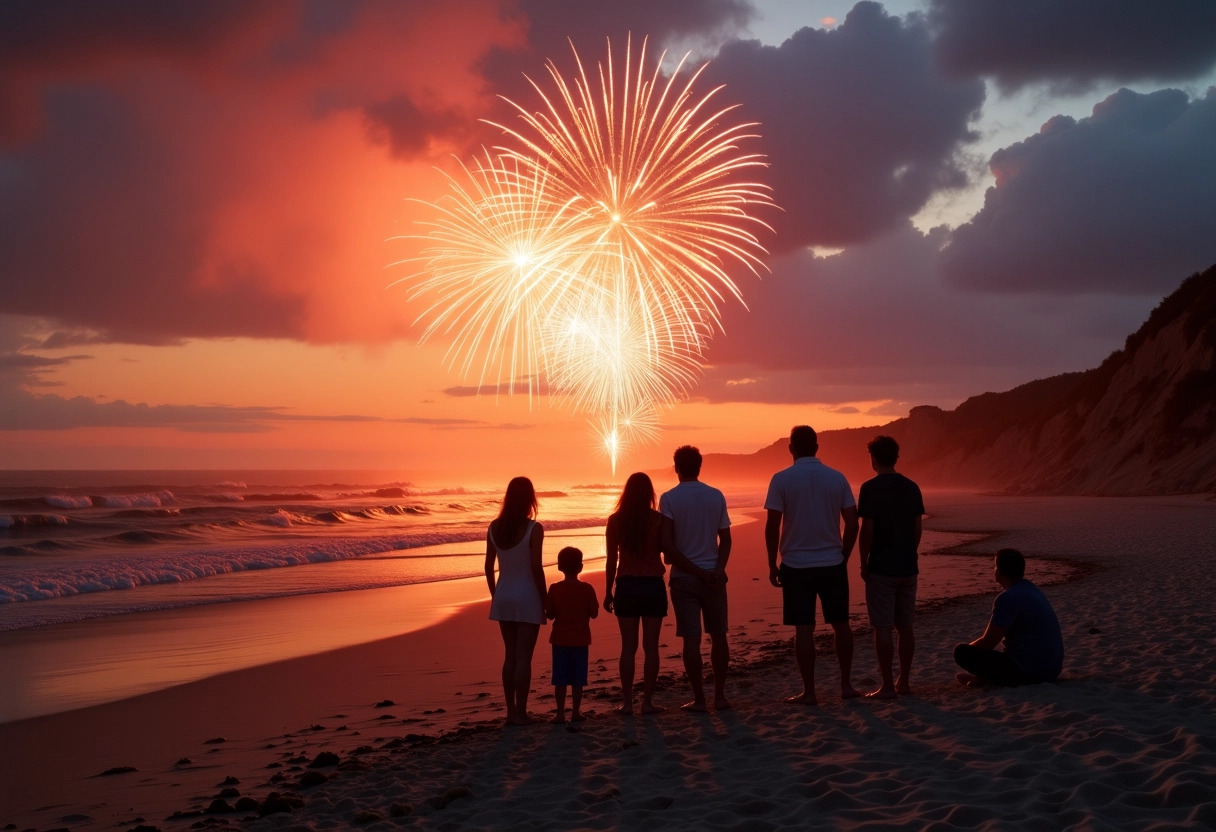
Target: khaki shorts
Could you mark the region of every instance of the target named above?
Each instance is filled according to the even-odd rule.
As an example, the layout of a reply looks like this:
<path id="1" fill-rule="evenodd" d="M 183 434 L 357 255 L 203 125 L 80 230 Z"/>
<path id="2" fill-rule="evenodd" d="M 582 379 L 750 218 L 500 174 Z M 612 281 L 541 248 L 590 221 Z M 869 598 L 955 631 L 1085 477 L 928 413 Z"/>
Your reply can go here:
<path id="1" fill-rule="evenodd" d="M 728 606 L 725 582 L 713 587 L 696 578 L 680 576 L 670 579 L 671 604 L 676 622 L 676 636 L 681 637 L 700 637 L 702 633 L 702 618 L 704 621 L 704 632 L 712 636 L 725 634 L 728 628 L 727 619 Z"/>
<path id="2" fill-rule="evenodd" d="M 866 600 L 871 626 L 875 628 L 912 627 L 915 613 L 917 582 L 917 575 L 897 577 L 870 574 L 866 586 Z"/>

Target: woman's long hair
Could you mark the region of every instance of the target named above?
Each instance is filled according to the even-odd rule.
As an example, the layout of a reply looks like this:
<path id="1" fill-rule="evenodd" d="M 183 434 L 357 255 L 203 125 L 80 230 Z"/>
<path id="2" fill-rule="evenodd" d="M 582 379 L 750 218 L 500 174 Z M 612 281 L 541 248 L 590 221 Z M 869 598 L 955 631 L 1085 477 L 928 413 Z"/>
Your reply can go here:
<path id="1" fill-rule="evenodd" d="M 655 491 L 651 480 L 648 475 L 642 472 L 631 474 L 626 482 L 616 507 L 616 512 L 621 548 L 638 554 L 643 550 L 652 519 L 652 513 L 655 508 Z"/>
<path id="2" fill-rule="evenodd" d="M 495 540 L 500 541 L 513 541 L 519 538 L 525 523 L 537 515 L 538 505 L 534 487 L 529 478 L 523 476 L 512 478 L 507 487 L 495 527 Z"/>

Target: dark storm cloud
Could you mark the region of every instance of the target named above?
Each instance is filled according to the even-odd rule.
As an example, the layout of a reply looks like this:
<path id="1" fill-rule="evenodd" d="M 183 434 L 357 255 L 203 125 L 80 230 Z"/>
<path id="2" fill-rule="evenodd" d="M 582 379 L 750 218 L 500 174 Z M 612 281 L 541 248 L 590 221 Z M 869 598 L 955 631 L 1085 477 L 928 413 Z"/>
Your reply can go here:
<path id="1" fill-rule="evenodd" d="M 1037 294 L 1011 298 L 1005 295 L 958 292 L 941 278 L 938 251 L 948 233 L 943 228 L 924 235 L 907 224 L 901 229 L 826 259 L 798 253 L 774 259 L 771 274 L 745 291 L 750 312 L 733 303 L 724 309 L 725 334 L 715 338 L 708 356 L 712 364 L 695 394 L 712 401 L 836 404 L 890 399 L 917 404 L 952 404 L 968 395 L 1008 388 L 1037 377 L 1095 366 L 1144 320 L 1156 299 L 1148 297 L 1061 298 Z M 1187 274 L 1174 274 L 1174 286 Z"/>
<path id="2" fill-rule="evenodd" d="M 546 85 L 545 61 L 552 60 L 568 78 L 575 70 L 571 44 L 577 48 L 585 66 L 592 67 L 607 55 L 607 42 L 612 41 L 614 57 L 623 58 L 626 42 L 632 34 L 635 59 L 643 39 L 649 37 L 648 53 L 655 57 L 673 39 L 723 39 L 743 27 L 755 12 L 747 0 L 669 0 L 659 3 L 643 0 L 608 3 L 573 3 L 566 0 L 503 0 L 500 12 L 505 19 L 516 21 L 526 30 L 526 44 L 509 47 L 491 47 L 479 65 L 489 91 L 537 108 L 540 102 L 527 77 Z M 517 113 L 502 102 L 491 102 L 487 112 L 475 115 L 422 103 L 404 94 L 362 104 L 374 139 L 387 141 L 394 155 L 404 159 L 422 154 L 437 136 L 472 152 L 482 143 L 492 145 L 500 133 L 497 128 L 478 122 L 477 115 L 512 124 Z"/>
<path id="3" fill-rule="evenodd" d="M 377 29 L 369 23 L 361 34 L 347 31 L 355 13 L 370 4 L 345 4 L 338 15 L 323 9 L 330 3 L 116 2 L 6 3 L 0 38 L 0 164 L 0 312 L 49 318 L 68 329 L 93 331 L 91 340 L 168 345 L 186 337 L 237 336 L 308 339 L 321 330 L 327 340 L 373 340 L 406 331 L 384 311 L 380 327 L 333 326 L 334 312 L 315 314 L 318 303 L 332 310 L 338 271 L 331 263 L 353 245 L 336 230 L 351 217 L 315 198 L 313 207 L 299 197 L 334 190 L 332 153 L 334 110 L 358 111 L 364 101 L 387 102 L 382 113 L 393 129 L 381 138 L 404 153 L 404 130 L 378 77 L 362 62 L 358 39 Z M 302 64 L 299 56 L 343 37 L 348 47 L 325 50 L 325 60 Z M 380 9 L 402 27 L 408 26 L 412 4 Z M 356 272 L 365 282 L 382 289 L 381 262 Z M 343 105 L 309 108 L 324 92 Z M 383 231 L 369 228 L 368 252 L 383 241 Z M 283 151 L 274 157 L 264 149 L 280 135 Z M 259 227 L 229 219 L 242 212 Z M 359 152 L 357 134 L 342 148 Z M 384 152 L 367 145 L 367 157 L 382 157 Z"/>
<path id="4" fill-rule="evenodd" d="M 458 111 L 421 107 L 407 95 L 403 94 L 365 104 L 363 108 L 373 140 L 387 143 L 394 157 L 409 159 L 426 154 L 434 137 L 439 136 L 451 138 L 470 135 L 468 116 Z"/>
<path id="5" fill-rule="evenodd" d="M 82 60 L 99 55 L 110 55 L 117 49 L 130 49 L 160 54 L 200 53 L 210 51 L 259 15 L 257 4 L 239 0 L 209 0 L 205 4 L 186 0 L 110 0 L 100 3 L 93 0 L 6 0 L 0 7 L 0 66 L 55 66 L 66 60 Z"/>
<path id="6" fill-rule="evenodd" d="M 637 38 L 648 36 L 661 44 L 676 38 L 709 38 L 731 33 L 744 27 L 756 15 L 755 7 L 747 0 L 669 0 L 657 3 L 652 0 L 622 0 L 612 3 L 572 3 L 567 0 L 516 0 L 504 4 L 508 14 L 513 12 L 526 17 L 529 43 L 538 57 L 548 57 L 572 40 L 578 48 L 602 48 L 606 38 L 623 41 L 630 34 Z"/>
<path id="7" fill-rule="evenodd" d="M 31 140 L 41 120 L 39 86 L 81 72 L 111 72 L 116 54 L 126 59 L 162 59 L 179 66 L 206 63 L 219 54 L 229 40 L 266 13 L 267 7 L 234 0 L 194 3 L 183 0 L 117 0 L 102 3 L 80 0 L 45 2 L 38 0 L 14 0 L 0 4 L 0 146 Z"/>
<path id="8" fill-rule="evenodd" d="M 0 156 L 0 165 L 11 171 L 0 197 L 0 283 L 4 313 L 51 316 L 64 324 L 101 330 L 113 338 L 138 343 L 171 343 L 185 335 L 216 336 L 255 333 L 274 338 L 297 334 L 300 299 L 265 291 L 254 273 L 240 274 L 241 264 L 232 263 L 228 281 L 203 286 L 197 279 L 207 244 L 207 227 L 197 210 L 217 193 L 149 129 L 128 100 L 98 87 L 76 86 L 45 93 L 46 121 L 40 141 Z"/>
<path id="9" fill-rule="evenodd" d="M 522 81 L 521 68 L 543 73 L 543 55 L 569 56 L 566 30 L 600 54 L 604 33 L 625 32 L 616 19 L 661 38 L 731 31 L 747 19 L 749 6 L 736 0 L 586 5 L 534 0 L 515 5 L 369 0 L 357 3 L 142 0 L 27 2 L 0 3 L 0 313 L 46 318 L 64 333 L 45 346 L 104 341 L 170 345 L 188 337 L 250 336 L 331 342 L 393 340 L 408 332 L 408 316 L 383 301 L 384 263 L 395 256 L 383 247 L 393 216 L 361 218 L 351 211 L 347 170 L 372 182 L 376 165 L 389 177 L 395 163 L 423 161 L 476 145 L 496 134 L 476 121 L 492 86 L 474 66 L 483 55 L 514 59 L 511 82 Z M 514 53 L 497 53 L 494 44 L 521 43 L 525 31 L 534 39 Z M 342 132 L 354 114 L 365 129 Z"/>
<path id="10" fill-rule="evenodd" d="M 990 163 L 997 184 L 988 190 L 983 210 L 955 231 L 943 255 L 943 273 L 954 285 L 1006 292 L 1090 293 L 1097 292 L 1164 294 L 1174 288 L 1181 278 L 1216 261 L 1216 90 L 1212 87 L 1203 98 L 1192 100 L 1176 89 L 1140 94 L 1122 89 L 1094 107 L 1092 116 L 1079 120 L 1061 116 L 1053 117 L 1037 134 L 995 153 Z"/>
<path id="11" fill-rule="evenodd" d="M 967 177 L 957 155 L 976 136 L 970 126 L 985 98 L 981 80 L 943 81 L 932 68 L 930 33 L 921 18 L 889 16 L 877 3 L 857 3 L 841 25 L 831 30 L 801 29 L 779 47 L 762 46 L 758 41 L 738 41 L 725 45 L 708 70 L 711 78 L 728 86 L 715 100 L 744 103 L 737 113 L 742 120 L 760 122 L 761 144 L 771 165 L 766 177 L 783 212 L 766 218 L 778 231 L 772 249 L 785 252 L 805 245 L 844 246 L 896 227 L 921 208 L 936 191 L 966 185 Z"/>
<path id="12" fill-rule="evenodd" d="M 1041 81 L 1062 88 L 1085 87 L 1097 81 L 1182 80 L 1199 77 L 1216 65 L 1216 3 L 1206 0 L 1041 0 L 932 0 L 929 16 L 936 33 L 935 52 L 943 71 L 956 76 L 990 76 L 1007 89 Z"/>
<path id="13" fill-rule="evenodd" d="M 722 39 L 743 28 L 756 12 L 748 0 L 624 0 L 608 3 L 574 2 L 565 0 L 504 0 L 503 15 L 524 21 L 527 31 L 527 48 L 496 48 L 491 50 L 482 63 L 482 71 L 494 88 L 510 97 L 526 97 L 531 90 L 523 75 L 539 81 L 544 73 L 544 62 L 551 59 L 564 72 L 573 69 L 572 42 L 586 66 L 606 57 L 606 44 L 610 39 L 615 54 L 623 56 L 626 41 L 631 35 L 635 51 L 647 37 L 650 49 L 656 56 L 666 44 L 678 39 Z"/>

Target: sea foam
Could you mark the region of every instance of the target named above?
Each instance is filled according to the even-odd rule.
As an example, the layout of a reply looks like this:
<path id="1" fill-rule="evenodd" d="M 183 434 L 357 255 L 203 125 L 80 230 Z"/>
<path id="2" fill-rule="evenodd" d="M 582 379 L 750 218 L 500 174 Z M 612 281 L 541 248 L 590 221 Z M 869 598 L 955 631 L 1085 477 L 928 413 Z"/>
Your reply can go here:
<path id="1" fill-rule="evenodd" d="M 47 504 L 56 508 L 65 509 L 79 509 L 92 507 L 93 503 L 90 497 L 86 496 L 50 495 L 42 498 Z"/>
<path id="2" fill-rule="evenodd" d="M 96 502 L 105 507 L 116 508 L 159 507 L 167 503 L 172 503 L 175 499 L 173 493 L 167 490 L 163 490 L 156 493 L 117 495 L 105 495 L 96 498 Z"/>
<path id="3" fill-rule="evenodd" d="M 23 559 L 0 575 L 0 605 L 153 585 L 186 582 L 231 573 L 342 561 L 450 543 L 484 541 L 485 528 L 437 529 L 429 528 L 392 535 L 357 538 L 326 538 L 259 545 L 215 546 L 199 549 L 177 545 L 169 552 L 152 547 L 142 556 L 117 559 L 98 556 L 57 556 L 54 563 L 43 564 L 40 559 Z M 405 584 L 479 574 L 477 569 L 470 570 L 467 564 L 449 574 L 421 573 L 416 577 L 393 577 L 384 584 Z M 597 524 L 595 518 L 546 522 L 546 529 L 581 528 Z M 327 586 L 327 591 L 354 588 L 347 586 Z M 221 595 L 208 599 L 213 602 L 228 600 Z M 0 624 L 1 629 L 25 624 Z M 418 556 L 429 559 L 437 555 L 427 554 Z M 147 533 L 125 532 L 143 537 Z"/>

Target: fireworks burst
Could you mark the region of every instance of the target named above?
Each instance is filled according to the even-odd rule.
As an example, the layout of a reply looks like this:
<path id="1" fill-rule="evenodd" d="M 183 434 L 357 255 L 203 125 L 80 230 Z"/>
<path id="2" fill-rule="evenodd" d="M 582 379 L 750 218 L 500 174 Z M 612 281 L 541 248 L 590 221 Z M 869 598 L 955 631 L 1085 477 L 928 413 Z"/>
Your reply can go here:
<path id="1" fill-rule="evenodd" d="M 615 471 L 617 457 L 628 445 L 656 438 L 659 412 L 692 388 L 699 376 L 705 344 L 720 327 L 718 303 L 741 295 L 726 269 L 740 264 L 758 275 L 764 250 L 755 233 L 768 226 L 747 210 L 773 204 L 766 185 L 739 180 L 742 172 L 765 165 L 762 155 L 741 153 L 736 145 L 755 138 L 754 124 L 722 125 L 736 107 L 713 107 L 718 87 L 698 98 L 692 91 L 705 66 L 680 81 L 686 57 L 666 79 L 661 72 L 665 52 L 648 72 L 645 40 L 634 59 L 629 41 L 619 73 L 610 54 L 592 77 L 574 52 L 577 73 L 571 84 L 548 62 L 552 91 L 529 79 L 544 105 L 534 112 L 508 100 L 520 116 L 521 129 L 498 125 L 510 143 L 486 152 L 462 178 L 449 177 L 451 192 L 433 206 L 439 218 L 428 224 L 422 274 L 411 276 L 411 297 L 427 296 L 425 340 L 440 333 L 452 339 L 447 361 L 463 374 L 512 381 L 546 378 L 551 390 L 591 416 Z"/>

